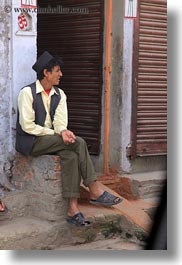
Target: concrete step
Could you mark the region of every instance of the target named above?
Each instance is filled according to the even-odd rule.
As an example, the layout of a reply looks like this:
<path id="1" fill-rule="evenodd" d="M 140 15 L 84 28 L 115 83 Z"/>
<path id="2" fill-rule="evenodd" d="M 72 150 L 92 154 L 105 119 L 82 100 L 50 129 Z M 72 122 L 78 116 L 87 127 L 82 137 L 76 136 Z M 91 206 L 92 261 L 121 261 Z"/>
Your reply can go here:
<path id="1" fill-rule="evenodd" d="M 100 207 L 84 205 L 80 205 L 80 209 L 88 219 L 92 221 L 92 226 L 88 228 L 80 228 L 65 222 L 63 223 L 45 221 L 37 218 L 23 217 L 19 217 L 8 220 L 1 221 L 0 232 L 0 250 L 14 250 L 18 249 L 27 250 L 43 250 L 64 248 L 64 246 L 74 246 L 81 244 L 86 244 L 91 242 L 95 242 L 99 240 L 103 241 L 114 237 L 121 238 L 125 237 L 127 241 L 134 242 L 138 247 L 142 247 L 143 243 L 139 238 L 131 236 L 131 228 L 129 223 L 125 221 L 115 209 L 102 209 L 105 207 Z M 138 230 L 136 235 L 141 237 L 141 233 Z"/>
<path id="2" fill-rule="evenodd" d="M 110 188 L 109 187 L 108 185 L 102 184 L 102 182 L 99 182 L 99 184 L 102 189 L 107 191 L 112 194 L 121 198 L 122 198 L 122 202 L 119 204 L 111 207 L 118 210 L 122 213 L 128 218 L 130 218 L 133 220 L 135 220 L 136 224 L 141 225 L 141 227 L 143 227 L 145 231 L 150 231 L 151 221 L 149 217 L 145 212 L 146 210 L 154 207 L 156 208 L 157 207 L 159 202 L 159 198 L 157 197 L 148 199 L 128 200 Z M 80 202 L 88 202 L 89 200 L 89 193 L 88 188 L 86 188 L 82 183 L 81 188 L 82 199 L 80 199 Z"/>
<path id="3" fill-rule="evenodd" d="M 19 249 L 36 250 L 53 249 L 61 245 L 70 243 L 70 238 L 67 227 L 63 224 L 52 223 L 34 218 L 30 218 L 21 217 L 17 218 L 12 219 L 14 220 L 9 220 L 1 221 L 0 232 L 0 250 L 12 250 Z"/>
<path id="4" fill-rule="evenodd" d="M 55 250 L 77 250 L 113 250 L 111 251 L 115 250 L 119 251 L 122 250 L 142 250 L 143 248 L 141 245 L 134 243 L 129 242 L 117 236 L 113 236 L 113 238 L 105 239 L 92 242 L 88 243 L 72 245 L 67 245 L 59 247 Z"/>
<path id="5" fill-rule="evenodd" d="M 18 217 L 8 220 L 1 221 L 0 234 L 0 249 L 60 249 L 66 246 L 71 248 L 80 244 L 85 244 L 99 241 L 103 241 L 114 238 L 119 238 L 125 242 L 129 242 L 134 244 L 139 248 L 143 248 L 148 233 L 131 218 L 129 218 L 115 206 L 110 208 L 91 205 L 87 203 L 80 203 L 80 209 L 87 219 L 91 221 L 93 225 L 89 228 L 82 228 L 76 227 L 65 222 L 53 222 L 47 221 L 33 217 Z M 136 212 L 136 210 L 141 211 L 141 208 L 147 209 L 146 203 L 131 202 L 130 207 L 130 212 L 134 207 Z"/>
<path id="6" fill-rule="evenodd" d="M 24 191 L 13 191 L 11 192 L 4 192 L 4 195 L 2 199 L 3 201 L 6 205 L 8 209 L 8 213 L 0 218 L 0 220 L 5 219 L 12 219 L 16 217 L 21 217 L 29 215 L 30 211 L 29 198 L 28 192 Z"/>
<path id="7" fill-rule="evenodd" d="M 84 241 L 80 243 L 85 243 L 88 241 L 94 241 L 107 239 L 113 237 L 111 236 L 116 236 L 121 238 L 129 242 L 135 243 L 139 245 L 144 245 L 148 234 L 145 230 L 136 224 L 124 214 L 116 208 L 112 207 L 108 208 L 106 207 L 96 206 L 84 203 L 82 203 L 79 208 L 83 213 L 85 217 L 93 223 L 93 228 L 88 229 L 86 233 L 80 234 L 74 227 L 71 231 L 72 235 L 76 237 L 79 233 L 79 236 L 85 239 L 87 236 L 87 240 L 82 240 Z"/>
<path id="8" fill-rule="evenodd" d="M 20 154 L 21 153 L 16 153 L 14 159 L 12 169 L 12 182 L 15 187 L 22 191 L 26 191 L 28 203 L 28 210 L 29 214 L 38 218 L 49 221 L 63 221 L 64 219 L 67 208 L 67 200 L 63 199 L 62 194 L 61 168 L 60 163 L 60 157 L 55 155 L 44 155 L 36 157 L 32 157 L 30 156 L 26 157 Z"/>
<path id="9" fill-rule="evenodd" d="M 3 194 L 5 194 L 2 199 L 3 201 L 6 205 L 8 209 L 8 213 L 3 216 L 0 216 L 0 220 L 8 219 L 12 219 L 17 217 L 21 217 L 32 216 L 48 221 L 64 221 L 65 217 L 67 201 L 66 203 L 61 196 L 61 193 L 59 196 L 55 195 L 45 194 L 43 192 L 35 193 L 25 190 L 21 190 L 19 191 L 6 192 Z"/>
<path id="10" fill-rule="evenodd" d="M 152 221 L 154 220 L 156 211 L 158 206 L 159 206 L 160 202 L 160 197 L 154 197 L 152 198 L 151 196 L 151 198 L 135 200 L 129 202 L 134 206 L 132 207 L 139 207 L 148 214 Z"/>
<path id="11" fill-rule="evenodd" d="M 152 222 L 150 217 L 147 211 L 156 206 L 156 202 L 147 199 L 146 201 L 142 200 L 129 201 L 124 198 L 121 203 L 110 208 L 91 205 L 84 201 L 80 205 L 80 209 L 87 218 L 92 221 L 93 225 L 89 228 L 79 228 L 66 223 L 66 216 L 65 216 L 58 220 L 57 219 L 50 221 L 50 219 L 38 218 L 32 214 L 35 205 L 30 198 L 32 198 L 28 191 L 15 192 L 7 193 L 3 200 L 6 204 L 9 210 L 9 216 L 4 221 L 0 218 L 1 222 L 0 233 L 0 249 L 55 249 L 66 244 L 73 245 L 81 244 L 101 240 L 106 240 L 115 236 L 122 238 L 128 242 L 134 243 L 138 245 L 144 245 L 146 238 L 148 235 Z M 118 196 L 118 194 L 101 183 L 100 184 L 103 189 Z M 85 193 L 88 197 L 88 191 L 84 186 Z M 61 212 L 61 204 L 57 205 L 57 206 Z"/>
<path id="12" fill-rule="evenodd" d="M 153 172 L 149 172 L 130 174 L 126 174 L 121 176 L 117 175 L 103 176 L 99 176 L 99 181 L 100 179 L 101 183 L 107 186 L 125 198 L 129 200 L 145 199 L 150 198 L 156 197 L 156 198 L 161 196 L 161 192 L 164 185 L 166 181 L 166 171 L 155 171 Z"/>
<path id="13" fill-rule="evenodd" d="M 105 190 L 106 190 L 112 194 L 118 196 L 122 198 L 122 202 L 120 204 L 113 206 L 109 208 L 88 205 L 88 200 L 89 196 L 88 189 L 82 185 L 82 187 L 84 198 L 81 202 L 81 208 L 86 217 L 90 217 L 94 220 L 99 221 L 99 219 L 110 218 L 110 220 L 113 220 L 113 216 L 117 216 L 118 218 L 116 223 L 122 237 L 128 240 L 135 241 L 135 242 L 140 241 L 145 241 L 146 237 L 148 236 L 151 229 L 153 223 L 152 218 L 158 205 L 156 199 L 152 201 L 144 200 L 137 200 L 129 201 L 124 198 L 116 193 L 116 192 L 112 190 L 107 186 L 100 183 L 100 186 Z"/>
<path id="14" fill-rule="evenodd" d="M 22 191 L 11 192 L 5 195 L 4 200 L 9 210 L 7 220 L 1 221 L 0 240 L 0 248 L 5 249 L 54 249 L 58 246 L 63 245 L 68 241 L 71 245 L 88 242 L 107 239 L 113 235 L 117 235 L 132 242 L 137 242 L 142 243 L 148 234 L 152 223 L 151 219 L 147 211 L 147 207 L 142 208 L 141 205 L 134 205 L 132 201 L 128 201 L 119 191 L 123 191 L 123 184 L 120 177 L 115 178 L 105 185 L 100 183 L 102 188 L 116 195 L 120 194 L 123 200 L 121 203 L 109 209 L 102 207 L 93 206 L 87 203 L 80 206 L 80 209 L 86 217 L 91 219 L 93 223 L 92 228 L 80 228 L 67 224 L 65 220 L 68 206 L 67 201 L 62 198 L 62 186 L 61 177 L 60 157 L 56 156 L 42 156 L 35 158 L 29 157 L 25 157 L 17 153 L 12 168 L 12 183 Z M 86 195 L 88 199 L 88 191 L 83 189 Z M 108 180 L 104 176 L 104 181 Z"/>

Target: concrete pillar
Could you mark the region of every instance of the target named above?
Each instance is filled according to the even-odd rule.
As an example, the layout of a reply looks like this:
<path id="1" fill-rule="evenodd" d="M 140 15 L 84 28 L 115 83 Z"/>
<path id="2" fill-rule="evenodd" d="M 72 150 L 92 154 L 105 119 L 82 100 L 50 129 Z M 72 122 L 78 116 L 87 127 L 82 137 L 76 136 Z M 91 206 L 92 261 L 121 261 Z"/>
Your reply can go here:
<path id="1" fill-rule="evenodd" d="M 128 19 L 124 19 L 124 27 L 123 48 L 123 74 L 122 95 L 122 106 L 121 110 L 122 114 L 122 118 L 121 139 L 122 152 L 121 155 L 121 167 L 122 171 L 129 173 L 131 170 L 131 161 L 127 158 L 126 151 L 126 147 L 127 147 L 131 140 L 131 124 L 132 98 L 131 100 L 132 94 L 132 65 L 133 43 L 133 20 Z"/>

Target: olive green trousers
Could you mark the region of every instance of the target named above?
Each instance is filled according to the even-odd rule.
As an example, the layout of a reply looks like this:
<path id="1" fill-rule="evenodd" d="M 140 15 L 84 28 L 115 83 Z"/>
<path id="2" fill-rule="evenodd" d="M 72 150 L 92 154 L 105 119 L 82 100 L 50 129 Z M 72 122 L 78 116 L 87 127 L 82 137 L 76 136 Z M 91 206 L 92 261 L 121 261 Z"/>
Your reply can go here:
<path id="1" fill-rule="evenodd" d="M 83 183 L 86 187 L 92 182 L 96 180 L 97 178 L 87 147 L 86 143 L 82 137 L 76 137 L 75 143 L 66 145 L 60 135 L 47 135 L 45 136 L 41 136 L 37 137 L 33 147 L 30 155 L 35 156 L 50 154 L 59 155 L 61 159 L 61 174 L 63 194 L 64 198 L 80 198 L 80 183 L 83 178 Z"/>

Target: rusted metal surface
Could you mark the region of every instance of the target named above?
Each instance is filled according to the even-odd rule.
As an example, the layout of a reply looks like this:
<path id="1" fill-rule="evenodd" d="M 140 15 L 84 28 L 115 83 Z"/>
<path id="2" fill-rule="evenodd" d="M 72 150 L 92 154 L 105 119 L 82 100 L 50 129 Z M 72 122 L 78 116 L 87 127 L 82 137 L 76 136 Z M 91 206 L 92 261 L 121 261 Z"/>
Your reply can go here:
<path id="1" fill-rule="evenodd" d="M 138 10 L 139 16 L 134 25 L 134 41 L 133 72 L 133 93 L 132 134 L 131 145 L 129 146 L 128 155 L 132 158 L 139 156 L 166 154 L 167 150 L 167 1 L 154 1 L 139 0 L 138 5 Z"/>
<path id="2" fill-rule="evenodd" d="M 55 7 L 59 5 L 63 8 L 75 8 L 75 7 L 87 9 L 88 13 L 72 14 L 38 14 L 38 36 L 37 40 L 38 48 L 38 55 L 47 49 L 51 53 L 62 57 L 64 62 L 63 70 L 63 76 L 61 80 L 60 86 L 65 92 L 67 96 L 69 113 L 69 129 L 73 130 L 78 135 L 83 137 L 87 142 L 91 154 L 98 155 L 100 150 L 101 124 L 101 100 L 102 94 L 103 46 L 104 1 L 94 0 L 84 1 L 86 0 L 46 0 L 48 1 L 38 0 L 38 7 L 45 7 L 50 6 Z"/>

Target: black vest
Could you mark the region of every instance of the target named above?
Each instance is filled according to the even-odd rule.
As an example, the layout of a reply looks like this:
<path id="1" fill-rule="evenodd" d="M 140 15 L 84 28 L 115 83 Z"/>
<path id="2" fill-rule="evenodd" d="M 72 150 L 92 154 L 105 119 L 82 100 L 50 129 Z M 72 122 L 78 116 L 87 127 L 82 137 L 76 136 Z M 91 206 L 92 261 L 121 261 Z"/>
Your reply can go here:
<path id="1" fill-rule="evenodd" d="M 21 126 L 19 122 L 19 111 L 17 111 L 16 135 L 16 141 L 15 150 L 19 152 L 26 156 L 28 156 L 29 155 L 31 151 L 36 138 L 36 136 L 32 135 L 29 134 L 22 130 Z M 44 126 L 45 121 L 46 117 L 46 113 L 42 98 L 41 93 L 36 94 L 36 84 L 35 82 L 27 86 L 31 88 L 33 98 L 33 102 L 32 106 L 35 112 L 35 124 L 37 124 L 41 126 Z M 59 90 L 56 86 L 54 88 L 58 94 L 54 93 L 51 97 L 50 112 L 51 119 L 53 122 L 56 109 L 59 103 L 61 98 Z"/>

